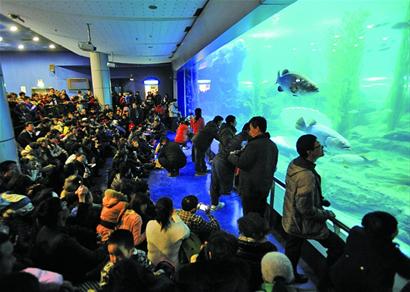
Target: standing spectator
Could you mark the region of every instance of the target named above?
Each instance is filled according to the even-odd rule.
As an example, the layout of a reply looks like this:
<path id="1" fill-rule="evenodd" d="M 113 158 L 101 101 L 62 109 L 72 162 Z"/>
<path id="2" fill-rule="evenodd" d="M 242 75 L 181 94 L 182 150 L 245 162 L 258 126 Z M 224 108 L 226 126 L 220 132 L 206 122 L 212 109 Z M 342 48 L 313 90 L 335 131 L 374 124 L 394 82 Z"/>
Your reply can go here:
<path id="1" fill-rule="evenodd" d="M 237 150 L 229 148 L 231 141 L 235 135 L 236 131 L 236 118 L 232 115 L 228 115 L 225 119 L 225 123 L 222 125 L 218 135 L 219 135 L 219 149 L 218 153 L 213 160 L 211 174 L 210 195 L 211 193 L 211 209 L 214 210 L 224 207 L 224 202 L 219 202 L 219 198 L 221 194 L 229 194 L 232 190 L 233 186 L 234 172 L 235 167 L 228 161 L 228 156 L 231 150 Z"/>
<path id="2" fill-rule="evenodd" d="M 196 108 L 195 111 L 195 116 L 190 118 L 190 124 L 193 135 L 194 135 L 192 139 L 194 139 L 197 134 L 205 127 L 205 123 L 203 118 L 202 117 L 202 112 L 201 108 Z M 191 156 L 192 162 L 195 162 L 195 149 L 193 144 L 192 147 L 192 152 Z"/>
<path id="3" fill-rule="evenodd" d="M 242 201 L 244 215 L 250 212 L 257 212 L 264 218 L 265 210 L 267 205 L 266 201 L 272 187 L 274 174 L 276 168 L 278 156 L 278 150 L 276 144 L 269 139 L 270 135 L 266 132 L 267 126 L 266 118 L 255 116 L 249 122 L 250 129 L 249 132 L 250 138 L 244 150 L 232 152 L 228 157 L 229 161 L 240 169 L 239 193 Z"/>
<path id="4" fill-rule="evenodd" d="M 193 195 L 189 195 L 184 197 L 181 204 L 183 209 L 177 211 L 177 213 L 181 219 L 185 222 L 192 232 L 199 236 L 202 242 L 206 241 L 212 232 L 221 229 L 218 222 L 210 212 L 210 208 L 204 209 L 205 213 L 209 219 L 209 221 L 205 221 L 202 217 L 196 214 L 199 207 L 198 204 L 198 198 Z"/>
<path id="5" fill-rule="evenodd" d="M 148 222 L 146 229 L 146 233 L 148 252 L 148 258 L 154 265 L 158 265 L 161 261 L 166 261 L 174 267 L 178 267 L 178 254 L 183 240 L 189 237 L 190 231 L 188 227 L 179 217 L 174 211 L 172 200 L 166 197 L 158 199 L 155 209 L 156 209 L 156 219 Z"/>
<path id="6" fill-rule="evenodd" d="M 175 131 L 177 127 L 177 122 L 179 114 L 177 103 L 177 101 L 176 99 L 172 99 L 168 106 L 168 112 L 170 123 L 170 127 L 171 131 Z"/>
<path id="7" fill-rule="evenodd" d="M 201 176 L 206 175 L 207 171 L 205 160 L 205 155 L 207 151 L 210 147 L 212 143 L 213 139 L 219 140 L 218 135 L 219 128 L 223 120 L 223 118 L 219 115 L 214 117 L 212 121 L 208 122 L 204 129 L 200 131 L 193 139 L 193 144 L 195 148 L 195 176 Z"/>
<path id="8" fill-rule="evenodd" d="M 366 214 L 362 220 L 362 227 L 356 226 L 350 230 L 346 243 L 346 248 L 344 254 L 331 268 L 331 279 L 336 291 L 392 291 L 394 279 L 396 273 L 408 280 L 410 279 L 410 259 L 400 251 L 399 247 L 392 241 L 398 233 L 398 222 L 391 214 L 381 211 L 377 211 Z"/>
<path id="9" fill-rule="evenodd" d="M 321 190 L 321 178 L 315 169 L 317 159 L 324 156 L 323 147 L 314 135 L 308 134 L 300 137 L 297 141 L 296 145 L 297 151 L 300 156 L 292 161 L 289 165 L 286 176 L 286 188 L 283 211 L 282 225 L 288 236 L 285 246 L 285 253 L 292 263 L 296 283 L 302 283 L 307 281 L 307 278 L 302 275 L 297 273 L 297 264 L 301 254 L 302 245 L 306 239 L 312 239 L 317 240 L 320 244 L 328 249 L 327 263 L 328 267 L 335 263 L 343 252 L 344 247 L 344 243 L 336 234 L 329 230 L 326 224 L 326 220 L 335 218 L 335 214 L 331 211 L 323 210 L 323 198 Z"/>
<path id="10" fill-rule="evenodd" d="M 168 137 L 161 137 L 161 143 L 162 147 L 159 151 L 158 160 L 161 165 L 169 172 L 168 176 L 175 177 L 179 175 L 179 169 L 186 165 L 186 157 L 178 144 L 174 142 L 169 141 Z"/>

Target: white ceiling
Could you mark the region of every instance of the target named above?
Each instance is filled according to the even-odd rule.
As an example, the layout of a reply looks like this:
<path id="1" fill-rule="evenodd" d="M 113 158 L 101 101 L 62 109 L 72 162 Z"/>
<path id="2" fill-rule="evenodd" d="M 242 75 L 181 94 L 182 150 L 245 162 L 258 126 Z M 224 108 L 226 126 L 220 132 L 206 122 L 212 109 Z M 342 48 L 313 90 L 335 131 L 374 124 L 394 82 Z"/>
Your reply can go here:
<path id="1" fill-rule="evenodd" d="M 239 20 L 244 14 L 242 7 L 246 7 L 246 14 L 259 4 L 259 0 L 139 0 L 73 0 L 69 1 L 61 0 L 0 0 L 0 13 L 7 16 L 14 14 L 19 16 L 25 21 L 14 20 L 18 23 L 62 46 L 80 55 L 88 57 L 88 53 L 81 51 L 78 47 L 78 41 L 88 41 L 86 23 L 91 23 L 91 29 L 92 43 L 96 46 L 98 51 L 113 55 L 113 62 L 146 64 L 153 63 L 171 63 L 171 58 L 186 35 L 185 29 L 192 26 L 196 18 L 195 13 L 198 9 L 203 8 L 209 2 L 231 6 L 233 10 L 225 11 L 218 11 L 218 7 L 206 13 L 220 17 L 225 14 L 235 21 Z M 216 30 L 212 21 L 207 23 L 208 31 Z M 158 8 L 153 10 L 148 7 L 154 4 Z M 219 25 L 218 21 L 215 21 L 215 26 Z"/>
<path id="2" fill-rule="evenodd" d="M 126 1 L 100 0 L 73 0 L 69 1 L 57 0 L 0 0 L 0 12 L 5 15 L 14 14 L 19 15 L 25 22 L 15 21 L 18 23 L 28 27 L 32 30 L 62 46 L 80 55 L 88 56 L 87 52 L 79 51 L 77 43 L 88 39 L 86 23 L 91 23 L 91 29 L 92 43 L 96 46 L 97 50 L 109 54 L 113 53 L 114 61 L 126 63 L 159 63 L 170 62 L 170 58 L 185 35 L 185 28 L 191 26 L 195 19 L 194 15 L 197 9 L 202 8 L 208 0 L 130 0 Z M 154 10 L 149 9 L 150 4 L 159 7 Z"/>

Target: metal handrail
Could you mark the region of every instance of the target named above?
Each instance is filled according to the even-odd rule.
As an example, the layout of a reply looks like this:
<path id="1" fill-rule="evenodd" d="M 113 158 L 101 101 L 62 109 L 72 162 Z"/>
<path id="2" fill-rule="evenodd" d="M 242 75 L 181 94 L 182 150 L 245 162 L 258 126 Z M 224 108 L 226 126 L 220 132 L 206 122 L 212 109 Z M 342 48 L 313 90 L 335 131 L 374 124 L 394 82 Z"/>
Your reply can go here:
<path id="1" fill-rule="evenodd" d="M 348 233 L 350 230 L 350 229 L 347 225 L 343 223 L 339 220 L 335 218 L 333 218 L 328 220 L 332 221 L 335 226 L 343 230 Z M 275 177 L 274 178 L 274 182 L 278 184 L 278 185 L 284 189 L 286 189 L 286 184 L 282 181 Z"/>

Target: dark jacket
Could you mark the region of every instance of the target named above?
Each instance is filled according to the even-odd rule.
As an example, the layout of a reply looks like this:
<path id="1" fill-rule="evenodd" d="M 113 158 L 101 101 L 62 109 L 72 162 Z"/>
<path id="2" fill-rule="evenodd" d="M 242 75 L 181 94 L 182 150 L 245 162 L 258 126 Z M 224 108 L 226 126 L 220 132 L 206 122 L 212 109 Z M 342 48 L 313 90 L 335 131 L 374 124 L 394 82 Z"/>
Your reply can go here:
<path id="1" fill-rule="evenodd" d="M 35 133 L 31 133 L 25 130 L 24 130 L 18 135 L 17 139 L 16 139 L 21 146 L 22 147 L 24 148 L 31 143 L 36 141 L 37 137 L 36 137 Z"/>
<path id="2" fill-rule="evenodd" d="M 73 238 L 69 236 L 63 228 L 51 228 L 43 226 L 37 235 L 34 247 L 33 248 L 33 259 L 36 266 L 43 269 L 57 272 L 63 275 L 65 279 L 75 282 L 83 281 L 86 273 L 97 265 L 101 261 L 105 259 L 105 254 L 102 250 L 94 251 L 88 249 L 81 245 Z"/>
<path id="3" fill-rule="evenodd" d="M 345 253 L 340 258 L 332 267 L 330 271 L 331 279 L 336 291 L 391 291 L 394 283 L 394 276 L 397 273 L 406 279 L 410 279 L 410 259 L 402 253 L 395 243 L 374 238 L 361 227 L 355 226 L 350 231 L 346 243 Z"/>
<path id="4" fill-rule="evenodd" d="M 286 181 L 286 188 L 283 209 L 282 225 L 286 233 L 303 238 L 320 239 L 327 238 L 329 231 L 325 222 L 329 217 L 329 212 L 323 209 L 322 205 L 321 180 L 319 174 L 314 170 L 315 164 L 299 156 L 291 162 L 287 170 Z"/>
<path id="5" fill-rule="evenodd" d="M 186 157 L 185 155 L 178 144 L 170 141 L 166 143 L 168 144 L 163 145 L 159 153 L 158 158 L 166 158 L 167 161 L 171 163 L 181 163 L 181 165 L 185 165 L 186 163 Z"/>
<path id="6" fill-rule="evenodd" d="M 250 269 L 248 265 L 245 261 L 235 258 L 228 258 L 230 259 L 218 260 L 209 260 L 201 261 L 181 267 L 175 275 L 175 280 L 178 292 L 223 292 L 227 291 L 232 292 L 247 292 L 252 291 L 249 286 L 250 284 Z"/>
<path id="7" fill-rule="evenodd" d="M 236 131 L 235 127 L 231 125 L 224 123 L 220 128 L 218 135 L 219 137 L 219 150 L 217 155 L 221 158 L 226 159 L 227 159 L 228 156 L 230 151 L 232 151 L 229 146 L 231 142 L 235 135 Z"/>
<path id="8" fill-rule="evenodd" d="M 202 151 L 206 151 L 210 146 L 214 138 L 215 139 L 219 140 L 219 138 L 218 133 L 219 129 L 216 123 L 212 121 L 211 121 L 206 124 L 206 125 L 204 129 L 200 130 L 193 140 L 193 142 L 196 148 Z"/>
<path id="9" fill-rule="evenodd" d="M 251 196 L 256 192 L 268 193 L 272 186 L 274 174 L 276 168 L 278 157 L 278 150 L 276 144 L 269 139 L 269 133 L 265 133 L 249 140 L 244 150 L 237 154 L 230 154 L 227 159 L 234 165 L 240 168 L 241 172 L 240 174 L 239 191 L 240 195 Z"/>
<path id="10" fill-rule="evenodd" d="M 264 255 L 269 252 L 277 251 L 276 246 L 272 243 L 268 241 L 262 242 L 249 242 L 244 240 L 238 239 L 238 247 L 237 256 L 242 259 L 246 261 L 249 265 L 251 269 L 251 291 L 255 291 L 259 288 L 263 281 L 261 271 L 261 261 Z"/>

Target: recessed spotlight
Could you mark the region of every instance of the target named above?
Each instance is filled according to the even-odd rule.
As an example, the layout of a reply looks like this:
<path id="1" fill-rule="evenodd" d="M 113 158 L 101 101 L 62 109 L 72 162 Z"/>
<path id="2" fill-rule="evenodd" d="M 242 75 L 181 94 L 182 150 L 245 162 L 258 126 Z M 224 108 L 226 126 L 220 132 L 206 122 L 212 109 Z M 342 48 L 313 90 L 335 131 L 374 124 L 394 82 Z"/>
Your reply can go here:
<path id="1" fill-rule="evenodd" d="M 152 10 L 156 10 L 158 7 L 155 5 L 149 5 L 148 8 Z"/>
<path id="2" fill-rule="evenodd" d="M 18 47 L 19 50 L 23 50 L 25 48 L 23 44 L 19 44 Z"/>
<path id="3" fill-rule="evenodd" d="M 3 41 L 3 37 L 0 36 L 0 42 Z"/>
<path id="4" fill-rule="evenodd" d="M 36 42 L 40 41 L 39 40 L 39 37 L 38 36 L 34 36 L 32 40 Z"/>
<path id="5" fill-rule="evenodd" d="M 14 25 L 13 24 L 10 28 L 10 31 L 14 32 L 18 31 L 18 27 Z"/>
<path id="6" fill-rule="evenodd" d="M 49 47 L 50 49 L 54 49 L 57 47 L 53 44 L 50 44 Z"/>

